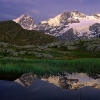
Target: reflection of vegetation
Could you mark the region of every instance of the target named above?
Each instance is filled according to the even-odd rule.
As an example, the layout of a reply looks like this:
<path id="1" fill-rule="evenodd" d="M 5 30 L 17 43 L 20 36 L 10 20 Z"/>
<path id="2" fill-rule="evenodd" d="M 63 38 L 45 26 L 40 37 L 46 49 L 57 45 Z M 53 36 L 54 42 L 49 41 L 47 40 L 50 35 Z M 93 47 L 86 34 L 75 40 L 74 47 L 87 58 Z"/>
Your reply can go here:
<path id="1" fill-rule="evenodd" d="M 70 72 L 85 72 L 90 74 L 91 73 L 96 74 L 94 73 L 99 74 L 100 74 L 100 59 L 96 58 L 95 59 L 91 58 L 84 58 L 86 59 L 82 59 L 68 60 L 36 60 L 20 59 L 0 59 L 0 72 L 5 73 L 10 73 L 21 74 L 29 72 L 31 72 L 38 75 L 49 74 L 54 74 L 61 73 L 65 71 Z"/>

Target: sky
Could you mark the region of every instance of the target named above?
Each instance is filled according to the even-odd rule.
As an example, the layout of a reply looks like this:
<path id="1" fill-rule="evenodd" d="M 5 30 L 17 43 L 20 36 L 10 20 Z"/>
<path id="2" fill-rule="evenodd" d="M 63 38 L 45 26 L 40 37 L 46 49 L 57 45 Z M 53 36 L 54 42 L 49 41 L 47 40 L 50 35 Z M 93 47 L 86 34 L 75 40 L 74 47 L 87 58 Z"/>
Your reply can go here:
<path id="1" fill-rule="evenodd" d="M 0 0 L 0 21 L 9 20 L 14 19 L 25 13 L 28 13 L 35 21 L 37 23 L 41 21 L 46 20 L 49 18 L 55 17 L 57 15 L 65 11 L 72 11 L 77 10 L 88 15 L 89 15 L 100 12 L 100 0 Z"/>

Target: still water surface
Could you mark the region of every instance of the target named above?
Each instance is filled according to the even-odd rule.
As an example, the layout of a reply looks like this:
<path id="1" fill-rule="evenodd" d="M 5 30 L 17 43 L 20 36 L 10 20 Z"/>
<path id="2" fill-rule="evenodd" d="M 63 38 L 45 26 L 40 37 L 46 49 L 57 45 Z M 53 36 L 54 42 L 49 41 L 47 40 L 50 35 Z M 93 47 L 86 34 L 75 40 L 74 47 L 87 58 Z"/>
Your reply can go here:
<path id="1" fill-rule="evenodd" d="M 43 81 L 38 78 L 36 78 L 34 82 L 31 86 L 27 87 L 27 88 L 21 85 L 16 82 L 1 80 L 0 81 L 0 100 L 100 100 L 100 90 L 98 89 L 97 89 L 90 87 L 86 87 L 76 90 L 63 90 L 62 88 L 58 87 L 53 84 Z"/>

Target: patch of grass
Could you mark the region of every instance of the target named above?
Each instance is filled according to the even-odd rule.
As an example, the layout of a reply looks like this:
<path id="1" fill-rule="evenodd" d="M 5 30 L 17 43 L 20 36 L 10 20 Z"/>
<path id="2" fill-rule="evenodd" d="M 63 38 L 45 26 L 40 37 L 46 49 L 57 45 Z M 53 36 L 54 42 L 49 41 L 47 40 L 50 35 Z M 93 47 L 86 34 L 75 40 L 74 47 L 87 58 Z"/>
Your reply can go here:
<path id="1" fill-rule="evenodd" d="M 71 55 L 76 58 L 87 58 L 85 57 L 92 58 L 100 58 L 100 52 L 93 52 L 95 53 L 89 52 L 85 52 L 78 49 L 79 50 L 70 51 Z"/>
<path id="2" fill-rule="evenodd" d="M 0 72 L 5 73 L 9 73 L 22 74 L 26 73 L 31 72 L 35 74 L 40 75 L 49 74 L 47 75 L 61 73 L 66 71 L 70 73 L 75 72 L 82 72 L 90 74 L 92 73 L 93 74 L 100 74 L 100 59 L 98 58 L 82 58 L 82 59 L 66 60 L 43 60 L 37 59 L 33 60 L 25 59 L 0 59 Z"/>

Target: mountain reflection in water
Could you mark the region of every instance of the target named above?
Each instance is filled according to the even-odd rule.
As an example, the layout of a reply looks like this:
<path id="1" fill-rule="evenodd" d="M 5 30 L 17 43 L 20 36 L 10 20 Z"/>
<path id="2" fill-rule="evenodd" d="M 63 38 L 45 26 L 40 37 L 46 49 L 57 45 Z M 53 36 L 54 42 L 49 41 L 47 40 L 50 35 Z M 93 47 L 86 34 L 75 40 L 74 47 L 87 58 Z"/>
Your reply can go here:
<path id="1" fill-rule="evenodd" d="M 67 89 L 76 90 L 80 88 L 82 88 L 88 86 L 89 86 L 100 89 L 100 79 L 98 75 L 97 79 L 90 78 L 87 74 L 83 73 L 74 73 L 76 74 L 72 73 L 74 74 L 69 74 L 67 73 L 66 75 L 62 76 L 58 75 L 60 76 L 47 76 L 47 75 L 39 77 L 41 81 L 42 80 L 45 81 L 49 83 L 51 83 L 57 86 L 58 87 L 59 87 L 65 90 Z M 30 73 L 27 73 L 23 75 L 19 78 L 14 81 L 17 82 L 22 85 L 26 87 L 30 86 L 35 80 L 36 79 L 36 75 L 34 75 Z"/>
<path id="2" fill-rule="evenodd" d="M 24 74 L 23 76 L 16 80 L 15 81 L 15 82 L 10 81 L 0 80 L 0 100 L 100 100 L 100 90 L 98 89 L 87 86 L 79 89 L 77 90 L 64 89 L 59 85 L 62 83 L 58 84 L 57 79 L 59 82 L 59 78 L 63 83 L 62 78 L 65 78 L 63 77 L 58 78 L 57 76 L 52 76 L 47 78 L 45 77 L 41 77 L 39 78 L 34 75 L 28 74 Z M 72 82 L 74 84 L 73 82 L 76 82 L 76 83 L 80 82 L 81 84 L 81 81 L 79 81 L 79 78 L 77 82 L 76 81 L 72 80 L 68 80 L 69 79 L 75 79 L 73 78 L 77 79 L 77 77 L 75 77 L 80 74 L 78 74 L 75 76 L 74 74 L 74 78 L 70 76 L 64 79 L 68 79 L 67 80 L 67 82 L 70 81 L 68 84 Z M 22 84 L 17 83 L 18 79 L 21 83 Z M 28 78 L 28 82 L 26 81 Z M 24 85 L 24 83 L 26 84 L 28 85 Z M 83 76 L 82 74 L 81 78 Z M 57 82 L 58 86 L 56 84 Z M 28 77 L 29 75 L 29 79 Z M 55 85 L 54 83 L 55 81 Z M 50 81 L 51 80 L 53 81 Z"/>

